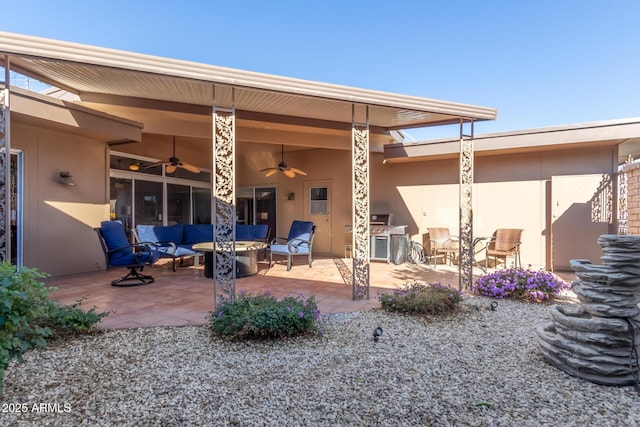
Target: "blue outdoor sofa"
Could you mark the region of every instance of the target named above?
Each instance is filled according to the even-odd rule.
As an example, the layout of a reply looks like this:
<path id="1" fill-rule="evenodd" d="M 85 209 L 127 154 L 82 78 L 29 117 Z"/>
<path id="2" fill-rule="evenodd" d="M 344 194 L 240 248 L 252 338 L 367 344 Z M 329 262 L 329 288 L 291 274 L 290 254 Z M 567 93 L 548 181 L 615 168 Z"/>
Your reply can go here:
<path id="1" fill-rule="evenodd" d="M 193 244 L 213 241 L 213 225 L 209 224 L 177 224 L 166 226 L 144 225 L 137 225 L 134 231 L 134 240 L 137 242 L 143 242 L 154 243 L 156 246 L 161 258 L 173 258 L 173 270 L 176 271 L 176 260 L 180 259 L 181 263 L 185 257 L 200 256 L 199 252 L 192 249 Z M 268 224 L 246 225 L 238 224 L 235 229 L 236 231 L 236 241 L 258 241 L 268 243 L 270 231 Z"/>

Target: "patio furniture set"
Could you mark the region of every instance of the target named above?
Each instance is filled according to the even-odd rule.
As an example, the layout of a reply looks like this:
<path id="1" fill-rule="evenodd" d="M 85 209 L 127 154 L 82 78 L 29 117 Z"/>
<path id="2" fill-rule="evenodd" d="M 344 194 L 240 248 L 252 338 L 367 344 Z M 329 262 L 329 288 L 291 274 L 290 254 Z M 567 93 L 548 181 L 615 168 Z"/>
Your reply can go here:
<path id="1" fill-rule="evenodd" d="M 142 274 L 144 267 L 152 264 L 161 258 L 171 258 L 173 262 L 173 271 L 176 271 L 176 260 L 182 262 L 185 257 L 194 257 L 196 265 L 200 256 L 204 254 L 205 277 L 213 277 L 213 254 L 227 245 L 215 245 L 213 234 L 213 224 L 177 224 L 168 226 L 138 225 L 133 233 L 133 243 L 129 242 L 123 224 L 119 221 L 102 221 L 100 228 L 95 228 L 105 257 L 107 268 L 116 267 L 124 267 L 130 269 L 128 274 L 112 282 L 113 286 L 125 287 L 151 284 L 154 280 L 152 276 Z M 273 263 L 273 255 L 286 256 L 287 262 L 287 271 L 291 270 L 293 256 L 306 256 L 310 268 L 312 264 L 312 249 L 315 226 L 312 222 L 295 220 L 292 224 L 287 238 L 277 237 L 269 242 L 270 229 L 267 224 L 249 225 L 236 225 L 235 233 L 236 277 L 243 277 L 257 273 L 257 257 L 259 252 L 269 253 L 269 268 Z"/>
<path id="2" fill-rule="evenodd" d="M 497 229 L 491 237 L 477 237 L 473 239 L 473 263 L 486 271 L 489 267 L 489 260 L 493 258 L 492 266 L 497 266 L 500 259 L 506 264 L 507 257 L 513 256 L 515 267 L 521 267 L 520 250 L 522 229 Z M 428 232 L 423 237 L 424 259 L 432 262 L 435 269 L 439 258 L 441 258 L 446 263 L 447 259 L 451 265 L 459 250 L 459 240 L 457 236 L 452 236 L 448 228 L 428 228 Z M 478 263 L 475 256 L 483 253 L 485 254 L 484 264 Z"/>

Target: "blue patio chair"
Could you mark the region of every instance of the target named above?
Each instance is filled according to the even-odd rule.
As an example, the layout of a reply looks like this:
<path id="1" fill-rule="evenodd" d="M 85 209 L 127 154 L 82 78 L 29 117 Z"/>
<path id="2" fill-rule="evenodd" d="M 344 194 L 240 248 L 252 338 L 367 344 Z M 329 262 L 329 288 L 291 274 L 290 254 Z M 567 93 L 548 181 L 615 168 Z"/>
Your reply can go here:
<path id="1" fill-rule="evenodd" d="M 314 222 L 294 220 L 292 224 L 287 238 L 277 237 L 272 240 L 269 247 L 270 255 L 269 267 L 271 267 L 273 260 L 273 255 L 282 255 L 287 257 L 287 271 L 290 271 L 292 264 L 292 257 L 297 256 L 307 256 L 308 260 L 308 264 L 311 269 L 312 265 L 312 250 L 315 228 Z"/>
<path id="2" fill-rule="evenodd" d="M 144 285 L 149 284 L 154 282 L 154 278 L 149 275 L 140 274 L 146 264 L 150 265 L 158 259 L 160 255 L 153 244 L 144 242 L 130 244 L 127 238 L 123 224 L 119 221 L 102 221 L 100 227 L 94 229 L 98 236 L 105 257 L 107 269 L 114 267 L 124 267 L 129 269 L 129 273 L 121 278 L 111 282 L 112 286 L 126 287 Z"/>

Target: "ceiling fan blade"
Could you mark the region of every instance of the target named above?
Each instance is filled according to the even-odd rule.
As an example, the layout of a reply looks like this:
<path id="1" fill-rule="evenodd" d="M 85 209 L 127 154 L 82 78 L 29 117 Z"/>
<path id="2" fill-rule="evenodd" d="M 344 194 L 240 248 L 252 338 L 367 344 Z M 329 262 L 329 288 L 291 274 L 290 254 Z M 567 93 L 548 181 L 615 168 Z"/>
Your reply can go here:
<path id="1" fill-rule="evenodd" d="M 184 162 L 183 161 L 180 165 L 180 166 L 189 171 L 193 173 L 200 173 L 200 169 L 197 167 L 191 164 Z"/>
<path id="2" fill-rule="evenodd" d="M 290 170 L 298 174 L 302 175 L 307 176 L 307 173 L 299 169 L 295 168 L 291 167 L 293 168 L 290 168 Z"/>
<path id="3" fill-rule="evenodd" d="M 294 178 L 295 176 L 295 172 L 290 169 L 286 169 L 288 170 L 284 170 L 283 172 L 286 176 L 290 178 Z"/>
<path id="4" fill-rule="evenodd" d="M 278 169 L 274 168 L 269 168 L 271 169 L 267 169 L 268 171 L 265 175 L 265 177 L 269 177 L 273 175 L 278 172 Z"/>
<path id="5" fill-rule="evenodd" d="M 177 168 L 177 165 L 170 164 L 166 166 L 165 172 L 170 174 L 175 172 Z"/>

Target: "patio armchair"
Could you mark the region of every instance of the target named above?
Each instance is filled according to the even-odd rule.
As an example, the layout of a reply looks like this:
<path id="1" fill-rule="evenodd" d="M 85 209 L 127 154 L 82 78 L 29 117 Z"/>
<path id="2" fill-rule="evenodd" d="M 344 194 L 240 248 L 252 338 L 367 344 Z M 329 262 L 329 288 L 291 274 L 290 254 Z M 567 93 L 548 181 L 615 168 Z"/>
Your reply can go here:
<path id="1" fill-rule="evenodd" d="M 521 267 L 520 252 L 521 239 L 522 229 L 497 229 L 489 243 L 487 244 L 486 249 L 485 267 L 488 268 L 489 257 L 494 257 L 494 266 L 497 266 L 498 259 L 504 259 L 505 266 L 507 257 L 514 256 L 514 262 L 516 267 Z"/>
<path id="2" fill-rule="evenodd" d="M 423 245 L 427 251 L 427 255 L 433 262 L 434 268 L 436 268 L 438 257 L 443 257 L 445 264 L 448 258 L 450 265 L 459 251 L 459 242 L 456 236 L 451 236 L 449 228 L 438 228 L 430 227 L 427 234 L 423 238 Z"/>
<path id="3" fill-rule="evenodd" d="M 287 271 L 290 271 L 292 264 L 292 258 L 296 256 L 306 256 L 308 259 L 308 264 L 311 269 L 312 265 L 312 250 L 315 228 L 314 222 L 294 220 L 292 224 L 287 238 L 277 237 L 271 241 L 269 251 L 270 252 L 269 267 L 271 267 L 273 260 L 273 255 L 281 255 L 287 257 Z"/>
<path id="4" fill-rule="evenodd" d="M 105 258 L 107 269 L 114 267 L 124 267 L 129 269 L 129 274 L 111 282 L 112 286 L 126 287 L 144 285 L 155 282 L 153 276 L 141 274 L 146 264 L 150 265 L 158 259 L 159 253 L 153 244 L 143 242 L 130 244 L 128 240 L 126 234 L 123 224 L 119 221 L 102 221 L 100 228 L 94 228 L 98 236 Z"/>

